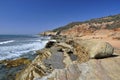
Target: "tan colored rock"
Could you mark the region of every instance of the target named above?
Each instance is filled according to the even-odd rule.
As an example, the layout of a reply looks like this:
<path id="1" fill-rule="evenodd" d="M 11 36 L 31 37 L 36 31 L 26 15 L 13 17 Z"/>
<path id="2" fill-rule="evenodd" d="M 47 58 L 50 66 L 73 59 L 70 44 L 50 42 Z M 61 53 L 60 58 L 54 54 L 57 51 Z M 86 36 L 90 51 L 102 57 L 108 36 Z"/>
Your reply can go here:
<path id="1" fill-rule="evenodd" d="M 44 50 L 39 50 L 35 52 L 39 55 L 41 55 L 41 59 L 44 58 L 49 58 L 51 55 L 51 51 L 50 53 L 49 49 L 42 49 Z"/>
<path id="2" fill-rule="evenodd" d="M 117 32 L 116 32 L 110 36 L 114 39 L 119 40 L 120 40 L 120 31 L 119 31 Z"/>
<path id="3" fill-rule="evenodd" d="M 83 80 L 87 77 L 84 75 L 89 75 L 95 77 L 95 79 L 100 79 L 95 75 L 90 74 L 90 73 L 94 68 L 94 66 L 97 64 L 95 59 L 93 62 L 94 63 L 95 61 L 95 64 L 92 64 L 92 60 L 88 61 L 91 58 L 98 58 L 107 57 L 111 55 L 113 50 L 112 46 L 105 42 L 98 41 L 84 40 L 79 40 L 81 41 L 69 42 L 73 45 L 70 45 L 66 43 L 57 43 L 52 47 L 48 49 L 45 49 L 37 51 L 38 55 L 32 62 L 31 64 L 30 64 L 23 70 L 16 74 L 16 80 Z M 62 48 L 63 51 L 61 52 L 57 50 L 60 48 Z M 89 76 L 85 80 L 92 80 Z M 95 73 L 93 70 L 93 74 Z M 89 74 L 86 73 L 89 72 Z M 78 57 L 73 57 L 76 56 Z M 85 62 L 87 63 L 82 63 Z M 92 68 L 93 66 L 93 69 L 90 68 Z M 74 51 L 73 49 L 74 47 Z M 77 58 L 77 62 L 76 60 Z M 106 62 L 105 64 L 107 64 Z M 98 65 L 100 65 L 99 63 Z M 104 79 L 103 77 L 102 79 Z M 107 79 L 106 77 L 105 79 Z"/>
<path id="4" fill-rule="evenodd" d="M 17 80 L 33 80 L 35 76 L 36 77 L 40 77 L 44 75 L 45 75 L 44 70 L 43 71 L 44 67 L 41 67 L 42 63 L 40 62 L 36 62 L 38 63 L 33 63 L 31 64 L 23 70 L 18 73 L 17 72 L 16 79 Z"/>
<path id="5" fill-rule="evenodd" d="M 63 62 L 67 68 L 70 64 L 72 64 L 72 60 L 71 60 L 69 55 L 65 52 L 64 53 L 64 58 Z"/>
<path id="6" fill-rule="evenodd" d="M 68 49 L 72 49 L 72 46 L 69 45 L 65 43 L 57 43 L 56 45 L 59 47 L 63 47 L 61 48 L 66 49 L 67 48 Z"/>
<path id="7" fill-rule="evenodd" d="M 50 72 L 50 68 L 49 70 L 48 67 L 44 65 L 43 60 L 49 58 L 51 55 L 51 53 L 49 52 L 50 51 L 45 49 L 43 52 L 44 53 L 42 53 L 38 51 L 38 53 L 39 55 L 33 60 L 31 64 L 30 64 L 24 69 L 18 73 L 17 72 L 16 79 L 17 80 L 33 80 L 35 78 L 41 78 L 41 77 L 46 75 Z"/>
<path id="8" fill-rule="evenodd" d="M 120 57 L 118 56 L 119 57 L 114 57 L 102 59 L 95 60 L 97 59 L 92 59 L 89 61 L 81 64 L 79 63 L 72 64 L 68 67 L 64 69 L 57 69 L 53 71 L 50 75 L 42 77 L 42 79 L 36 79 L 39 80 L 119 80 L 120 78 L 120 67 L 119 69 L 120 65 Z"/>
<path id="9" fill-rule="evenodd" d="M 46 31 L 47 32 L 40 33 L 40 35 L 45 36 L 53 36 L 57 35 L 58 32 Z"/>
<path id="10" fill-rule="evenodd" d="M 96 44 L 96 46 L 92 48 L 90 54 L 90 58 L 103 58 L 107 57 L 112 56 L 113 52 L 114 52 L 114 48 L 108 43 L 104 42 L 98 42 L 100 43 Z"/>
<path id="11" fill-rule="evenodd" d="M 39 79 L 43 77 L 41 76 L 45 76 L 49 74 L 55 69 L 61 69 L 65 68 L 65 67 L 70 65 L 71 63 L 72 65 L 72 61 L 69 55 L 66 51 L 66 49 L 71 48 L 71 46 L 66 44 L 61 43 L 60 45 L 59 43 L 59 47 L 57 47 L 55 46 L 49 49 L 45 49 L 39 50 L 37 52 L 38 56 L 33 60 L 31 64 L 30 64 L 23 70 L 18 73 L 17 72 L 16 79 L 17 80 L 30 80 Z M 64 49 L 65 47 L 65 51 L 63 52 L 59 52 L 58 49 L 60 46 Z"/>
<path id="12" fill-rule="evenodd" d="M 75 47 L 76 54 L 80 54 L 78 55 L 82 54 L 81 55 L 85 54 L 89 55 L 89 58 L 103 58 L 108 57 L 112 55 L 114 51 L 114 49 L 109 43 L 96 40 L 82 40 L 75 42 L 74 48 Z"/>

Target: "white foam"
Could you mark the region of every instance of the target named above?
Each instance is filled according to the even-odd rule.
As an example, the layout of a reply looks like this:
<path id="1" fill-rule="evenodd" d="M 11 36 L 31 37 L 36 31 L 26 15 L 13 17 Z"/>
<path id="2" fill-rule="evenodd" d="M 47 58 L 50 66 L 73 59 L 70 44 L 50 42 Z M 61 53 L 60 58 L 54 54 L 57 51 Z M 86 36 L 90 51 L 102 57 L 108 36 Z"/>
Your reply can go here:
<path id="1" fill-rule="evenodd" d="M 14 40 L 8 40 L 10 41 L 6 41 L 0 42 L 0 44 L 5 44 L 10 43 L 16 41 Z"/>
<path id="2" fill-rule="evenodd" d="M 37 42 L 33 42 L 28 44 L 17 45 L 7 46 L 0 46 L 0 60 L 8 59 L 13 58 L 15 58 L 28 53 L 28 52 L 38 50 L 44 48 L 45 44 L 49 41 L 40 41 L 42 42 L 35 41 Z"/>
<path id="3" fill-rule="evenodd" d="M 41 40 L 37 40 L 35 41 L 42 42 Z"/>
<path id="4" fill-rule="evenodd" d="M 51 41 L 56 42 L 56 40 L 48 40 Z"/>

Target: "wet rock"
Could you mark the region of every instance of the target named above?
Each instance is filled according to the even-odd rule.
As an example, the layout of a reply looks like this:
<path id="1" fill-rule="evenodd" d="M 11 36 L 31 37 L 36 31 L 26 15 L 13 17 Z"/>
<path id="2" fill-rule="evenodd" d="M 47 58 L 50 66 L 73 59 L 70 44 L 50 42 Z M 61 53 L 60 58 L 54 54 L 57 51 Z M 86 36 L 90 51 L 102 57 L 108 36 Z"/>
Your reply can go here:
<path id="1" fill-rule="evenodd" d="M 21 66 L 19 65 L 29 64 L 31 61 L 29 59 L 25 58 L 18 58 L 20 59 L 12 60 L 7 61 L 9 60 L 7 60 L 3 61 L 4 65 L 9 68 L 14 67 Z"/>
<path id="2" fill-rule="evenodd" d="M 25 68 L 27 64 L 28 65 L 31 61 L 30 60 L 23 58 L 18 58 L 20 59 L 12 60 L 7 61 L 9 60 L 5 60 L 1 61 L 0 68 L 0 80 L 15 80 L 15 77 L 16 73 L 19 73 L 17 72 Z"/>

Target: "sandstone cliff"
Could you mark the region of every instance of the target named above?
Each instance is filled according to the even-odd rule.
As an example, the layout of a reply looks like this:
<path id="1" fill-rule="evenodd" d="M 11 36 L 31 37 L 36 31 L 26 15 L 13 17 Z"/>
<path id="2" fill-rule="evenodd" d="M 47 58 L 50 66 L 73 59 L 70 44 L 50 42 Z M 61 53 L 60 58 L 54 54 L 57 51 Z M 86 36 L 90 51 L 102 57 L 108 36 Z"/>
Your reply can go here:
<path id="1" fill-rule="evenodd" d="M 97 30 L 106 29 L 110 30 L 113 29 L 111 30 L 118 28 L 120 28 L 120 14 L 116 15 L 100 18 L 92 19 L 87 21 L 79 22 L 73 22 L 66 25 L 62 27 L 60 27 L 56 29 L 52 30 L 55 32 L 59 32 L 57 31 L 61 32 L 62 36 L 64 34 L 65 35 L 70 34 L 68 35 L 72 35 L 72 32 L 74 32 L 73 35 L 77 35 L 77 36 L 81 35 L 79 36 L 84 35 L 90 33 L 91 33 Z M 71 33 L 69 32 L 72 31 Z"/>
<path id="2" fill-rule="evenodd" d="M 120 14 L 117 15 L 109 16 L 101 18 L 92 19 L 87 21 L 79 22 L 73 22 L 66 25 L 50 31 L 45 31 L 47 32 L 42 33 L 42 35 L 61 35 L 73 37 L 73 36 L 76 37 L 82 37 L 87 35 L 91 36 L 95 38 L 105 38 L 103 37 L 107 38 L 106 37 L 110 38 L 108 37 L 115 39 L 119 39 L 120 37 L 120 36 L 118 36 L 116 37 L 116 35 L 119 35 L 120 33 L 120 28 L 119 30 L 120 26 Z M 96 35 L 100 35 L 100 37 L 98 36 Z M 114 35 L 115 35 L 115 37 L 113 36 Z"/>

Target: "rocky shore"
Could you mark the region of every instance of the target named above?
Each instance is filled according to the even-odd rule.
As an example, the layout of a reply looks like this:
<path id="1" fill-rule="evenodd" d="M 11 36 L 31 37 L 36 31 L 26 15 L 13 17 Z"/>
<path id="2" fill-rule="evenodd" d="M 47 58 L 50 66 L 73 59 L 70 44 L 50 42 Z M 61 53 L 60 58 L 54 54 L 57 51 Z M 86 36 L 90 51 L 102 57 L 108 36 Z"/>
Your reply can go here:
<path id="1" fill-rule="evenodd" d="M 7 80 L 119 80 L 120 78 L 120 69 L 119 67 L 120 65 L 119 59 L 120 60 L 119 54 L 120 56 L 120 51 L 119 49 L 115 49 L 108 43 L 103 41 L 93 40 L 83 40 L 81 39 L 77 40 L 73 38 L 69 38 L 60 36 L 55 37 L 55 36 L 51 38 L 57 40 L 50 41 L 48 42 L 45 47 L 41 50 L 36 51 L 37 56 L 36 56 L 34 60 L 30 61 L 32 62 L 27 61 L 25 63 L 27 62 L 27 65 L 23 68 L 22 66 L 21 70 L 19 70 L 17 71 L 14 79 L 10 79 L 10 78 Z"/>
<path id="2" fill-rule="evenodd" d="M 23 69 L 27 66 L 29 65 L 27 64 L 30 64 L 32 60 L 36 57 L 36 54 L 32 55 L 25 55 L 29 58 L 23 58 L 25 57 L 18 58 L 13 60 L 13 59 L 8 60 L 4 60 L 0 61 L 0 80 L 15 80 L 16 75 L 19 71 Z"/>
<path id="3" fill-rule="evenodd" d="M 45 36 L 51 36 L 51 39 L 46 45 L 43 49 L 36 51 L 36 54 L 27 56 L 28 56 L 28 58 L 24 58 L 22 57 L 18 59 L 12 60 L 6 60 L 0 61 L 0 80 L 120 80 L 120 14 L 117 15 L 100 18 L 94 19 L 82 22 L 73 22 L 69 24 L 50 31 L 47 31 L 40 34 L 40 35 Z"/>

